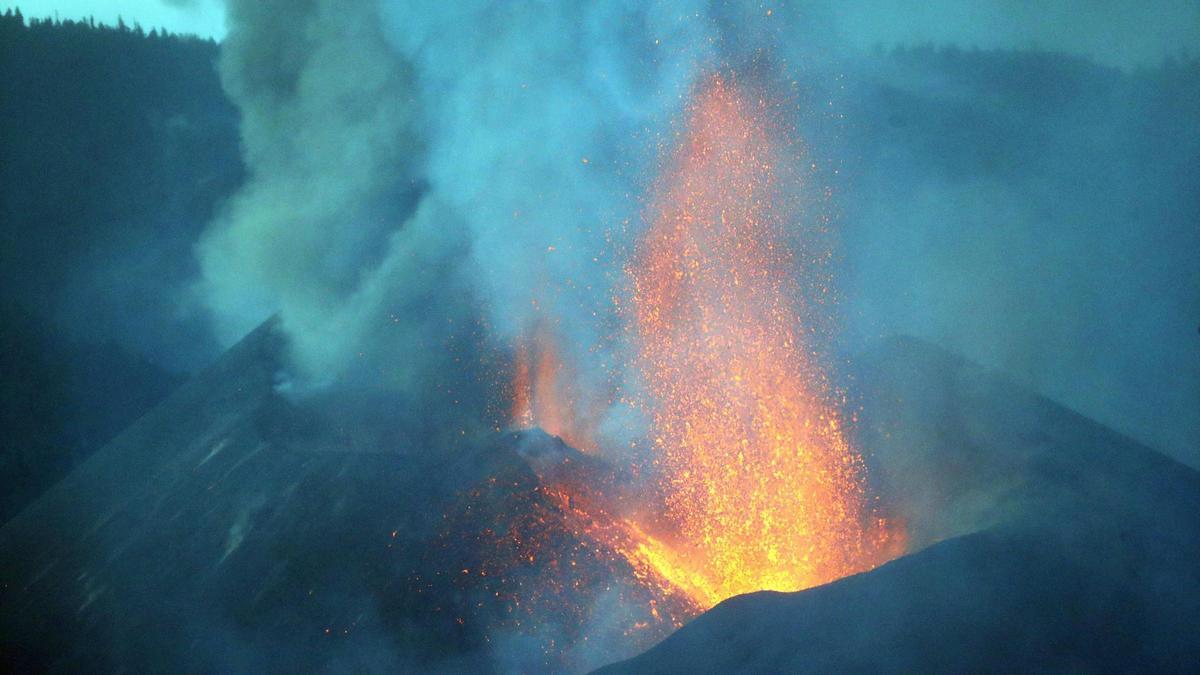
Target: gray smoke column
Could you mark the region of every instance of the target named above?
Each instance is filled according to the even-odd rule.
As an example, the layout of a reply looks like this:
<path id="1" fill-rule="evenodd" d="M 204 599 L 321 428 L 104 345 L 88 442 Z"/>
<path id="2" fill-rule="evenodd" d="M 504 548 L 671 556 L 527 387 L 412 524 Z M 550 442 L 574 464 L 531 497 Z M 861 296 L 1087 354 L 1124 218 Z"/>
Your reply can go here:
<path id="1" fill-rule="evenodd" d="M 287 384 L 300 392 L 376 390 L 431 410 L 463 397 L 463 384 L 494 391 L 470 345 L 501 353 L 528 332 L 549 325 L 567 359 L 587 365 L 579 376 L 586 391 L 620 383 L 620 323 L 612 301 L 622 293 L 622 265 L 641 224 L 642 201 L 675 134 L 672 125 L 697 77 L 720 69 L 751 70 L 798 103 L 796 128 L 811 155 L 815 194 L 830 185 L 843 243 L 838 273 L 847 343 L 895 333 L 914 333 L 1014 375 L 1046 394 L 1194 464 L 1200 431 L 1195 329 L 1200 285 L 1189 256 L 1197 247 L 1197 97 L 1184 71 L 1122 71 L 1060 54 L 917 50 L 908 56 L 868 55 L 865 48 L 921 40 L 1023 49 L 1049 32 L 1062 35 L 1041 47 L 1141 68 L 1195 40 L 1198 31 L 1171 31 L 1160 41 L 1109 39 L 1123 25 L 1189 25 L 1195 3 L 1102 3 L 1102 11 L 1072 0 L 1051 2 L 1049 15 L 1024 2 L 938 3 L 945 21 L 914 22 L 906 5 L 889 1 L 863 5 L 701 1 L 569 3 L 231 0 L 220 66 L 226 89 L 243 114 L 243 144 L 250 177 L 197 247 L 204 276 L 197 289 L 227 343 L 278 311 L 293 348 Z"/>
<path id="2" fill-rule="evenodd" d="M 492 339 L 504 344 L 540 321 L 552 321 L 564 343 L 582 350 L 595 346 L 611 317 L 614 233 L 637 216 L 644 166 L 657 156 L 655 131 L 678 109 L 695 73 L 715 63 L 716 30 L 702 3 L 617 3 L 583 4 L 311 2 L 232 2 L 220 69 L 227 89 L 243 113 L 244 154 L 252 177 L 198 247 L 205 277 L 201 289 L 226 340 L 232 340 L 277 310 L 292 341 L 295 386 L 320 387 L 361 369 L 381 373 L 398 389 L 422 387 L 429 369 L 439 369 L 439 348 L 453 331 L 445 326 L 481 315 Z"/>
<path id="3" fill-rule="evenodd" d="M 292 341 L 297 383 L 306 387 L 334 381 L 353 369 L 362 356 L 388 344 L 419 351 L 441 333 L 423 309 L 460 292 L 453 261 L 467 252 L 460 225 L 435 196 L 427 194 L 421 172 L 424 153 L 415 131 L 419 107 L 413 70 L 390 50 L 380 29 L 380 15 L 372 3 L 262 1 L 229 3 L 230 33 L 222 48 L 221 75 L 228 91 L 241 110 L 244 156 L 251 177 L 200 244 L 204 296 L 216 315 L 219 333 L 228 340 L 238 337 L 271 313 L 278 312 Z M 419 372 L 403 362 L 385 373 L 401 385 Z"/>

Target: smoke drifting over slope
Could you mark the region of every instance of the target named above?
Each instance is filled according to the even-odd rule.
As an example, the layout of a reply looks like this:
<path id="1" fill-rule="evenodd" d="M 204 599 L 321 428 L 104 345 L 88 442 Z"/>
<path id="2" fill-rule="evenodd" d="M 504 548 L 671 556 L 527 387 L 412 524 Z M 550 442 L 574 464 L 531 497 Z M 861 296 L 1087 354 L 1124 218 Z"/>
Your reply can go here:
<path id="1" fill-rule="evenodd" d="M 480 314 L 499 345 L 546 319 L 554 322 L 573 350 L 594 348 L 611 313 L 614 225 L 636 218 L 645 162 L 654 157 L 652 134 L 674 112 L 695 71 L 715 62 L 716 30 L 697 10 L 607 3 L 603 8 L 517 7 L 479 3 L 447 9 L 441 4 L 315 3 L 231 4 L 231 30 L 222 59 L 222 76 L 245 113 L 244 138 L 252 179 L 200 247 L 207 295 L 228 340 L 241 334 L 276 309 L 293 339 L 296 385 L 306 388 L 342 379 L 356 369 L 384 375 L 387 388 L 433 400 L 429 376 L 444 367 L 439 349 Z M 685 46 L 665 53 L 662 41 Z"/>
<path id="2" fill-rule="evenodd" d="M 221 70 L 225 86 L 242 111 L 242 137 L 251 178 L 201 245 L 206 291 L 217 312 L 219 330 L 226 339 L 236 339 L 272 311 L 280 311 L 295 342 L 295 352 L 301 372 L 316 378 L 336 377 L 348 367 L 369 320 L 386 314 L 385 306 L 419 298 L 427 290 L 420 284 L 387 282 L 396 262 L 388 249 L 404 247 L 411 253 L 447 255 L 445 242 L 405 246 L 399 239 L 435 235 L 422 230 L 417 214 L 419 147 L 411 126 L 414 110 L 411 70 L 389 52 L 378 31 L 378 14 L 362 4 L 271 2 L 231 3 L 229 17 L 234 28 L 223 48 Z"/>
<path id="3" fill-rule="evenodd" d="M 204 295 L 228 341 L 277 310 L 292 340 L 291 387 L 317 391 L 352 382 L 429 408 L 466 396 L 448 383 L 447 370 L 477 369 L 479 359 L 445 347 L 465 339 L 500 348 L 547 320 L 593 384 L 620 379 L 610 366 L 621 265 L 642 225 L 642 201 L 694 79 L 720 69 L 747 70 L 802 101 L 796 123 L 814 158 L 814 198 L 828 185 L 841 212 L 846 349 L 880 333 L 915 332 L 1014 373 L 1041 390 L 1196 464 L 1200 425 L 1187 411 L 1200 406 L 1194 325 L 1200 312 L 1200 281 L 1181 252 L 1200 248 L 1194 229 L 1197 157 L 1197 89 L 1133 99 L 1144 80 L 1061 57 L 1040 56 L 1043 67 L 1010 59 L 1008 74 L 993 74 L 985 61 L 965 75 L 906 66 L 902 57 L 867 57 L 842 45 L 835 28 L 853 25 L 853 16 L 819 5 L 740 3 L 606 3 L 596 6 L 306 1 L 231 2 L 221 67 L 226 87 L 243 112 L 243 141 L 251 178 L 199 245 Z M 1053 95 L 1064 83 L 1085 90 L 1094 80 L 1110 82 L 1111 92 L 1072 106 L 1070 94 Z M 1144 124 L 1143 118 L 1175 120 L 1168 126 Z"/>

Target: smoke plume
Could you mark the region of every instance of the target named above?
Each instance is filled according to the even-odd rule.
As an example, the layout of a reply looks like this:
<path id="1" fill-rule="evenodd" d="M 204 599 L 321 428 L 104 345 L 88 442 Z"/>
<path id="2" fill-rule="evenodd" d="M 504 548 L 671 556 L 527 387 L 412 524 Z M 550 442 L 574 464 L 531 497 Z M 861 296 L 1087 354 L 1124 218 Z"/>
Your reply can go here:
<path id="1" fill-rule="evenodd" d="M 695 78 L 723 69 L 750 71 L 799 101 L 795 124 L 811 154 L 813 197 L 840 210 L 843 349 L 891 333 L 915 333 L 1001 369 L 1088 414 L 1195 464 L 1200 435 L 1196 325 L 1200 310 L 1200 279 L 1182 251 L 1196 251 L 1197 117 L 1196 69 L 1173 71 L 1186 90 L 1153 81 L 1169 74 L 1121 71 L 1069 56 L 922 50 L 873 55 L 861 50 L 875 33 L 887 44 L 907 37 L 865 30 L 862 13 L 824 3 L 642 2 L 580 3 L 231 1 L 220 68 L 225 86 L 242 113 L 244 155 L 251 177 L 200 242 L 201 292 L 227 342 L 277 311 L 291 339 L 292 363 L 284 384 L 299 393 L 370 388 L 413 410 L 480 410 L 494 384 L 481 354 L 504 353 L 519 336 L 548 325 L 580 364 L 585 390 L 619 381 L 620 326 L 614 308 L 630 243 L 642 229 L 643 199 Z M 1093 31 L 1049 48 L 1087 52 Z M 1103 59 L 1110 63 L 1147 63 L 1140 53 Z"/>

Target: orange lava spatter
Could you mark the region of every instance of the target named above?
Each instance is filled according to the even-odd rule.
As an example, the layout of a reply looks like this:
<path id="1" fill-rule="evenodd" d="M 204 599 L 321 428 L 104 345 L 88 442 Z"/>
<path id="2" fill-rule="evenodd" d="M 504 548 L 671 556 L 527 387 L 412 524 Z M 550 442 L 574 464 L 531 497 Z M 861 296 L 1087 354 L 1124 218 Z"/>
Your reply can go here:
<path id="1" fill-rule="evenodd" d="M 595 447 L 587 416 L 577 409 L 585 404 L 577 387 L 574 368 L 559 355 L 558 342 L 553 332 L 544 322 L 538 322 L 515 346 L 515 366 L 512 382 L 513 395 L 510 422 L 514 428 L 523 429 L 538 427 L 550 434 L 558 437 L 576 449 L 587 452 L 593 451 Z"/>
<path id="2" fill-rule="evenodd" d="M 828 379 L 819 363 L 802 319 L 816 308 L 802 306 L 805 261 L 798 261 L 788 244 L 789 228 L 797 227 L 798 171 L 788 143 L 779 141 L 769 104 L 721 77 L 712 77 L 696 91 L 676 148 L 658 182 L 648 212 L 649 226 L 627 271 L 633 284 L 632 319 L 640 368 L 645 382 L 667 519 L 677 532 L 667 540 L 645 539 L 637 554 L 704 608 L 737 594 L 761 590 L 795 591 L 877 566 L 888 548 L 886 525 L 868 505 L 862 459 L 847 442 Z"/>
<path id="3" fill-rule="evenodd" d="M 652 420 L 652 466 L 626 467 L 658 477 L 656 486 L 639 495 L 612 478 L 584 480 L 538 471 L 546 495 L 558 495 L 563 526 L 582 541 L 595 542 L 598 550 L 627 561 L 634 579 L 669 613 L 652 612 L 656 629 L 673 626 L 731 596 L 760 590 L 797 591 L 873 568 L 904 550 L 904 526 L 882 519 L 867 493 L 864 461 L 847 440 L 833 390 L 815 345 L 828 322 L 828 282 L 822 266 L 829 253 L 817 232 L 803 232 L 799 194 L 804 193 L 796 146 L 774 119 L 771 103 L 718 75 L 698 86 L 647 210 L 648 225 L 626 269 L 633 297 L 617 303 L 634 342 L 634 358 L 623 366 L 640 376 L 645 392 L 634 400 Z M 516 428 L 540 427 L 573 447 L 604 458 L 607 449 L 597 443 L 595 402 L 605 399 L 580 390 L 579 365 L 563 355 L 553 323 L 540 318 L 515 343 L 510 422 Z"/>

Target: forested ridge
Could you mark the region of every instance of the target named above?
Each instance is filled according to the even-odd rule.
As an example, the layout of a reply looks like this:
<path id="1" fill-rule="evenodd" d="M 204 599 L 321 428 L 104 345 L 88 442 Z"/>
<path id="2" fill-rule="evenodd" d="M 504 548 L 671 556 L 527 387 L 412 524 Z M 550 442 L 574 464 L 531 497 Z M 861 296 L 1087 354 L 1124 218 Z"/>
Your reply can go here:
<path id="1" fill-rule="evenodd" d="M 104 26 L 88 22 L 28 20 L 10 8 L 0 18 L 0 429 L 0 524 L 161 399 L 187 374 L 217 353 L 206 327 L 177 301 L 195 273 L 191 245 L 222 200 L 241 181 L 236 112 L 223 96 L 215 64 L 218 48 L 215 42 L 126 25 Z"/>

